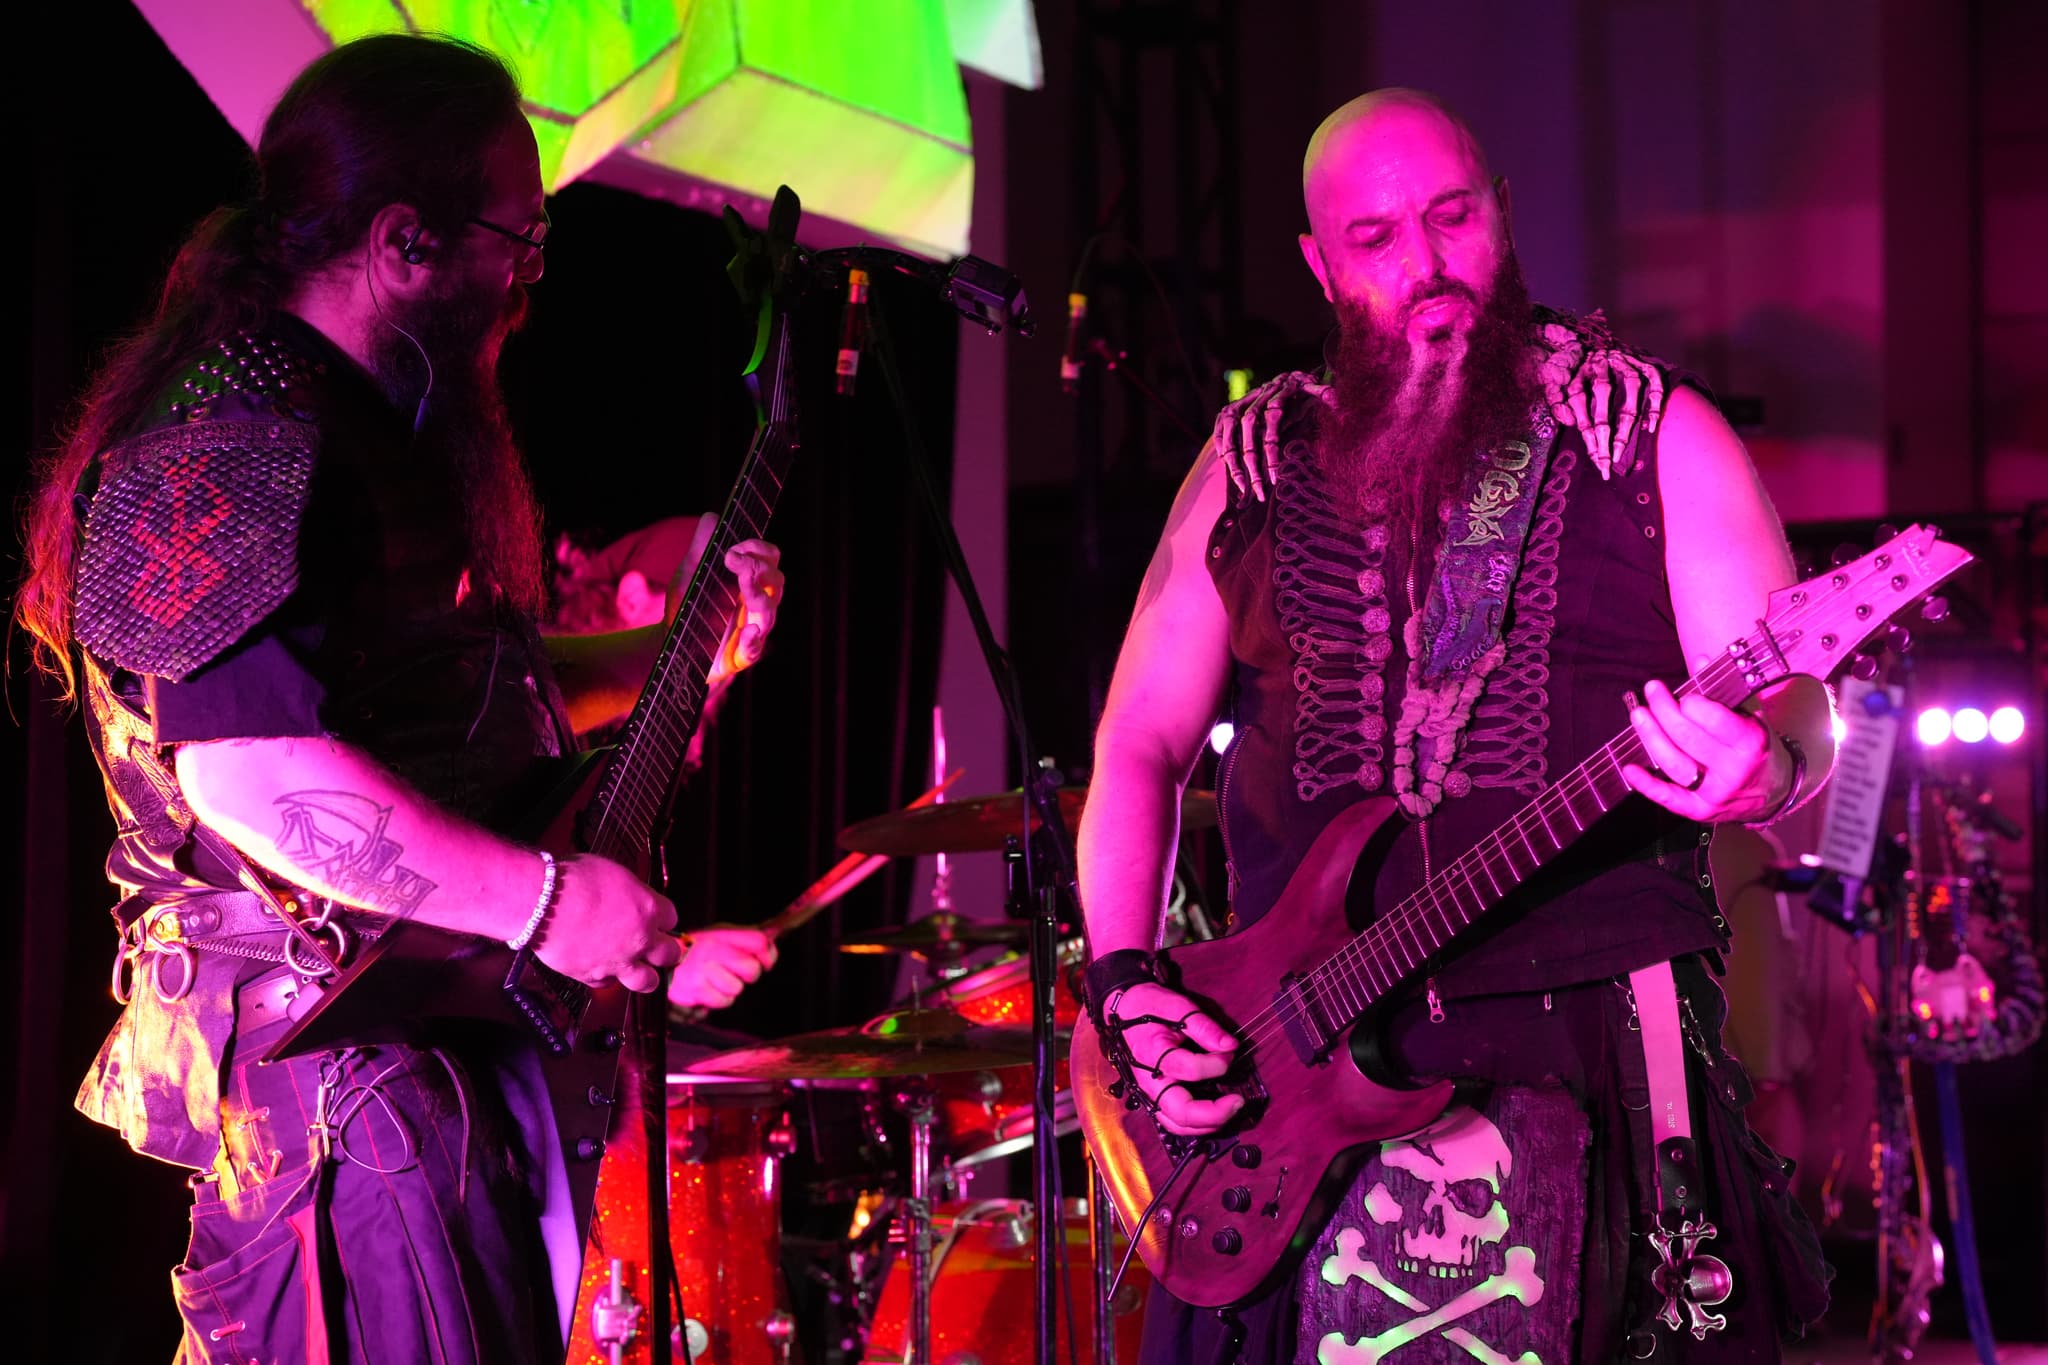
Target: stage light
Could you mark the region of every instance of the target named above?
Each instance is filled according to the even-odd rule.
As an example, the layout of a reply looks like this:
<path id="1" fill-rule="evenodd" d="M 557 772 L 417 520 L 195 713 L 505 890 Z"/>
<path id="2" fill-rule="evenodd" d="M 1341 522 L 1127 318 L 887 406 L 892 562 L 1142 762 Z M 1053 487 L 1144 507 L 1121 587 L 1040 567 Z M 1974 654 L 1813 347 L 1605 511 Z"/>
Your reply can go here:
<path id="1" fill-rule="evenodd" d="M 1939 745 L 1947 741 L 1952 731 L 1951 716 L 1945 708 L 1933 707 L 1922 711 L 1916 720 L 1916 735 L 1922 744 L 1930 747 Z"/>
<path id="2" fill-rule="evenodd" d="M 1983 741 L 1989 733 L 1988 720 L 1982 711 L 1973 707 L 1957 709 L 1953 716 L 1953 735 L 1960 742 L 1974 744 Z"/>
<path id="3" fill-rule="evenodd" d="M 2012 744 L 2019 740 L 2024 732 L 2025 724 L 2022 712 L 2015 706 L 2002 706 L 1993 711 L 1989 717 L 1988 728 L 1990 736 L 2001 744 Z"/>
<path id="4" fill-rule="evenodd" d="M 1228 721 L 1219 721 L 1213 726 L 1209 739 L 1212 749 L 1220 755 L 1226 752 L 1234 736 L 1234 725 Z"/>
<path id="5" fill-rule="evenodd" d="M 1838 745 L 1847 739 L 1848 732 L 1847 721 L 1841 715 L 1834 715 L 1831 720 L 1831 728 L 1833 739 Z"/>

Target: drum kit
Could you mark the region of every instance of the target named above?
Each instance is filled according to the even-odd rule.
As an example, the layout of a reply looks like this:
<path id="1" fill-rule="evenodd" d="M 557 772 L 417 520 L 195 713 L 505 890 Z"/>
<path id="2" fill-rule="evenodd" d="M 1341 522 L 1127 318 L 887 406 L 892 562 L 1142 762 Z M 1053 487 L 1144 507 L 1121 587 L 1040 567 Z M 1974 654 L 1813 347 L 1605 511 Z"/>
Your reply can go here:
<path id="1" fill-rule="evenodd" d="M 944 908 L 899 927 L 842 941 L 842 952 L 914 954 L 928 974 L 911 999 L 861 1024 L 764 1041 L 683 1029 L 671 1047 L 667 1080 L 671 1247 L 682 1301 L 672 1358 L 712 1365 L 1026 1365 L 1033 1360 L 1036 1212 L 1030 1200 L 968 1197 L 968 1185 L 1006 1156 L 1030 1157 L 1034 1139 L 1032 1001 L 1025 921 L 968 919 Z M 1125 1243 L 1102 1204 L 1062 1200 L 1057 1359 L 1135 1360 L 1147 1276 L 1134 1260 L 1112 1296 L 1107 1268 L 1124 1260 Z M 852 853 L 898 857 L 994 850 L 1024 822 L 1021 798 L 1015 793 L 908 809 L 848 827 L 839 842 Z M 811 1264 L 785 1272 L 783 1162 L 804 1150 L 824 1177 L 806 1187 L 814 1200 L 847 1207 L 844 1233 L 807 1239 Z M 1080 940 L 1058 945 L 1055 1133 L 1077 1133 L 1064 1041 L 1079 1013 Z M 634 1177 L 605 1175 L 598 1190 L 596 1237 L 645 1235 Z M 820 1342 L 800 1341 L 790 1282 L 821 1285 L 830 1308 Z M 570 1365 L 649 1358 L 644 1341 L 600 1349 L 582 1332 Z M 582 1317 L 618 1296 L 595 1257 L 586 1267 Z M 1183 827 L 1214 825 L 1214 797 L 1190 791 L 1183 810 Z M 1077 818 L 1086 789 L 1062 790 L 1062 813 Z M 1002 949 L 992 961 L 968 967 L 970 952 Z M 1109 1330 L 1094 1336 L 1106 1306 Z"/>

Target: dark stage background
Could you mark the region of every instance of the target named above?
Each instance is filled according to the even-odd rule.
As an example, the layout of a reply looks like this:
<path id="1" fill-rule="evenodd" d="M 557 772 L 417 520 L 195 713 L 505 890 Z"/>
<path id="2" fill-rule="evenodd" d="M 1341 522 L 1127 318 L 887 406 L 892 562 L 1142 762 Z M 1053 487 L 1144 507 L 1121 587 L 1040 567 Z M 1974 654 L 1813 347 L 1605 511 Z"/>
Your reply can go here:
<path id="1" fill-rule="evenodd" d="M 728 696 L 679 812 L 669 865 L 683 924 L 758 920 L 782 907 L 837 858 L 836 830 L 912 798 L 925 782 L 943 566 L 907 477 L 897 416 L 878 381 L 849 401 L 830 391 L 839 299 L 821 296 L 799 315 L 804 449 L 772 526 L 791 588 L 766 658 Z M 54 707 L 16 638 L 0 761 L 21 815 L 7 819 L 6 1075 L 5 1298 L 25 1307 L 3 1353 L 12 1360 L 163 1361 L 176 1349 L 167 1271 L 183 1252 L 186 1198 L 180 1171 L 133 1157 L 117 1137 L 74 1114 L 70 1096 L 117 1012 L 105 988 L 111 945 L 108 887 L 98 874 L 111 826 L 77 718 Z M 550 201 L 555 230 L 527 329 L 507 350 L 503 379 L 552 529 L 611 537 L 662 517 L 719 508 L 745 450 L 754 418 L 738 371 L 750 340 L 724 272 L 731 245 L 717 218 L 583 183 Z M 243 192 L 248 150 L 129 3 L 86 0 L 52 13 L 54 51 L 92 53 L 92 73 L 40 81 L 26 210 L 31 238 L 29 403 L 14 448 L 45 451 L 98 351 L 143 316 L 177 243 L 206 210 Z M 862 1021 L 889 1002 L 897 961 L 833 952 L 835 938 L 901 921 L 910 896 L 905 868 L 894 864 L 784 943 L 774 975 L 717 1023 L 763 1037 Z M 876 295 L 894 330 L 919 423 L 942 485 L 949 476 L 957 315 L 930 295 L 884 280 Z M 26 470 L 17 460 L 6 481 L 18 496 Z M 20 568 L 9 536 L 9 584 Z"/>
<path id="2" fill-rule="evenodd" d="M 1980 760 L 2034 844 L 2003 849 L 2041 930 L 2048 788 L 2041 681 L 2048 676 L 2048 514 L 2025 464 L 2048 446 L 2048 278 L 2038 248 L 2048 134 L 2038 90 L 2048 30 L 2029 1 L 1552 0 L 1533 4 L 1328 0 L 1262 8 L 1231 0 L 1039 0 L 1046 87 L 1019 91 L 968 76 L 977 140 L 976 248 L 1023 275 L 1043 326 L 1035 342 L 957 356 L 1002 408 L 960 452 L 963 472 L 1004 467 L 1008 576 L 1000 596 L 1040 750 L 1083 781 L 1108 668 L 1160 522 L 1235 365 L 1263 376 L 1315 359 L 1328 312 L 1298 260 L 1298 150 L 1326 111 L 1374 84 L 1419 84 L 1453 100 L 1515 183 L 1516 241 L 1537 298 L 1576 310 L 1607 307 L 1621 335 L 1707 376 L 1735 419 L 1806 563 L 1891 521 L 1929 517 L 1980 555 L 1946 627 L 1922 632 L 1920 682 L 1928 699 L 1977 698 L 1994 678 L 2029 706 L 2029 744 Z M 827 388 L 838 301 L 806 312 L 806 450 L 774 527 L 792 589 L 767 661 L 735 687 L 680 812 L 671 866 L 686 923 L 771 914 L 834 860 L 833 833 L 924 788 L 944 573 L 906 478 L 897 426 L 877 381 L 848 405 Z M 53 708 L 12 640 L 0 779 L 18 811 L 0 822 L 7 865 L 0 1016 L 0 1239 L 10 1360 L 164 1361 L 176 1337 L 166 1274 L 183 1250 L 186 1198 L 177 1171 L 142 1160 L 70 1110 L 71 1092 L 109 1024 L 105 806 L 76 719 Z M 602 536 L 719 505 L 750 431 L 721 225 L 706 216 L 581 182 L 551 202 L 557 230 L 529 330 L 506 354 L 506 386 L 554 528 Z M 49 11 L 29 62 L 32 154 L 17 213 L 27 219 L 28 396 L 14 449 L 43 451 L 100 347 L 139 318 L 175 245 L 200 214 L 241 190 L 246 148 L 127 0 L 77 0 Z M 1847 1211 L 1829 1235 L 1840 1297 L 1823 1333 L 1840 1349 L 1860 1335 L 1874 1286 L 1869 1178 L 1857 1170 L 1870 1071 L 1845 965 L 1867 947 L 1807 916 L 1799 938 L 1811 977 L 1761 1008 L 1767 1028 L 1811 1033 L 1809 1056 L 1781 1078 L 1781 1109 L 1804 1110 L 1802 1198 L 1842 1156 Z M 1983 1276 L 2002 1340 L 2048 1338 L 2048 1048 L 1962 1072 Z M 718 1022 L 762 1037 L 857 1022 L 889 1000 L 898 963 L 832 952 L 830 942 L 924 909 L 897 866 L 787 943 L 773 982 Z M 928 450 L 953 450 L 957 322 L 949 308 L 899 292 L 889 301 Z M 1078 279 L 1094 291 L 1090 328 L 1129 359 L 1114 375 L 1097 358 L 1074 395 L 1057 388 L 1060 296 Z M 1952 1251 L 1950 1286 L 1934 1298 L 1935 1336 L 1961 1335 Z M 1204 833 L 1189 848 L 1211 887 L 1221 882 L 1217 841 Z M 955 795 L 1008 785 L 976 772 Z"/>

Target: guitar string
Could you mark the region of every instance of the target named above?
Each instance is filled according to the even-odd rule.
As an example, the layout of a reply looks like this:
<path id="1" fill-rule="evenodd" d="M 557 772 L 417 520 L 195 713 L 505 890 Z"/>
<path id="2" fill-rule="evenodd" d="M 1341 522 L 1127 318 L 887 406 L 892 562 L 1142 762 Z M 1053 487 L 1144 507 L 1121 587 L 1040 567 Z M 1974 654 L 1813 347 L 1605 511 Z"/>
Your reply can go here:
<path id="1" fill-rule="evenodd" d="M 708 668 L 725 633 L 717 632 L 717 642 L 708 645 L 700 633 L 706 621 L 699 606 L 694 606 L 665 649 L 639 725 L 628 724 L 627 753 L 619 756 L 619 777 L 592 834 L 592 852 L 631 852 L 636 825 L 650 831 L 663 795 L 636 757 L 647 744 L 664 765 L 673 765 L 687 749 L 687 738 L 679 736 L 669 715 L 677 692 L 690 707 L 700 704 L 707 692 L 697 685 L 692 667 L 677 672 L 671 661 L 678 652 L 686 655 L 684 662 Z M 746 528 L 756 537 L 772 513 L 772 502 L 754 483 L 760 475 L 779 493 L 784 483 L 769 462 L 770 452 L 787 453 L 779 433 L 771 431 L 743 466 L 727 509 L 706 548 L 700 572 L 713 573 L 734 540 L 727 523 L 746 518 Z M 739 605 L 732 587 L 713 576 L 701 593 L 712 598 L 721 615 Z M 758 515 L 743 502 L 749 493 L 759 508 Z"/>
<path id="2" fill-rule="evenodd" d="M 1558 842 L 1549 827 L 1548 815 L 1562 813 L 1572 817 L 1574 836 L 1559 845 L 1558 852 L 1584 832 L 1570 799 L 1573 791 L 1593 794 L 1598 805 L 1600 790 L 1592 770 L 1596 761 L 1604 759 L 1618 771 L 1622 762 L 1637 762 L 1640 741 L 1632 728 L 1610 741 L 1501 826 L 1483 839 L 1375 923 L 1359 933 L 1322 964 L 1305 974 L 1305 979 L 1326 985 L 1328 972 L 1348 972 L 1353 965 L 1378 955 L 1391 943 L 1400 948 L 1403 959 L 1408 956 L 1406 946 L 1396 943 L 1403 928 L 1410 929 L 1413 943 L 1420 946 L 1422 939 L 1411 932 L 1417 922 L 1433 936 L 1424 902 L 1425 892 L 1448 928 L 1442 902 L 1431 888 L 1441 883 L 1463 922 L 1451 935 L 1461 931 L 1538 869 L 1522 874 L 1515 867 L 1502 831 L 1511 830 L 1526 842 L 1533 829 L 1541 826 L 1554 844 Z M 1715 692 L 1740 672 L 1735 655 L 1723 653 L 1703 668 L 1696 677 L 1688 677 L 1677 690 L 1677 696 Z M 1254 1044 L 1273 1038 L 1286 1026 L 1282 1013 L 1291 1002 L 1285 995 L 1246 1022 L 1238 1031 L 1246 1042 Z M 1462 872 L 1476 894 L 1480 890 L 1468 863 L 1473 863 L 1497 886 L 1493 901 L 1482 899 L 1469 916 L 1457 902 L 1457 892 L 1449 890 L 1451 873 Z M 1859 584 L 1847 583 L 1829 592 L 1826 602 L 1809 592 L 1806 602 L 1787 613 L 1776 630 L 1785 635 L 1815 614 L 1831 609 L 1838 596 Z M 1782 657 L 1767 621 L 1759 629 L 1743 639 L 1749 657 Z M 1501 859 L 1511 875 L 1508 888 L 1502 891 L 1486 866 L 1488 843 L 1501 845 Z M 1384 997 L 1391 989 L 1412 974 L 1419 962 L 1411 962 L 1391 978 L 1387 986 L 1360 1005 L 1357 1014 Z M 1903 603 L 1858 637 L 1858 645 L 1907 603 Z M 1344 984 L 1357 988 L 1370 988 L 1371 982 L 1351 975 Z M 1787 665 L 1781 677 L 1791 676 L 1794 671 Z M 1306 999 L 1298 986 L 1291 994 Z M 1530 815 L 1537 817 L 1538 825 L 1528 825 Z M 1909 594 L 1909 601 L 1927 588 Z M 1601 804 L 1601 816 L 1610 808 Z M 1746 688 L 1745 696 L 1757 688 Z"/>
<path id="3" fill-rule="evenodd" d="M 1497 830 L 1458 858 L 1379 920 L 1360 932 L 1323 962 L 1304 975 L 1308 979 L 1321 978 L 1334 967 L 1342 967 L 1369 954 L 1393 938 L 1389 923 L 1404 916 L 1409 905 L 1419 905 L 1432 886 L 1448 883 L 1452 873 L 1462 869 L 1471 855 L 1497 835 Z M 1596 792 L 1589 774 L 1591 757 L 1542 792 L 1502 826 L 1527 835 L 1527 829 L 1542 827 L 1548 833 L 1550 815 L 1570 815 L 1575 838 L 1580 828 L 1579 818 L 1570 801 L 1575 790 Z M 1275 1022 L 1289 1003 L 1283 997 L 1246 1021 L 1239 1031 L 1246 1041 L 1256 1042 L 1273 1035 L 1267 1025 Z M 1606 745 L 1592 757 L 1597 757 L 1634 736 L 1632 728 Z M 1725 669 L 1730 665 L 1725 658 L 1718 658 L 1707 670 Z M 1694 682 L 1689 677 L 1681 687 L 1681 696 Z M 1529 825 L 1530 815 L 1535 814 L 1538 823 Z M 1467 868 L 1467 884 L 1473 884 Z"/>
<path id="4" fill-rule="evenodd" d="M 1497 830 L 1491 833 L 1388 914 L 1366 929 L 1306 976 L 1327 988 L 1326 974 L 1335 969 L 1347 978 L 1335 984 L 1350 996 L 1365 996 L 1351 1016 L 1353 1020 L 1412 974 L 1419 962 L 1409 960 L 1408 944 L 1401 941 L 1403 931 L 1416 947 L 1425 942 L 1421 934 L 1436 935 L 1427 911 L 1432 904 L 1452 937 L 1540 868 L 1541 860 L 1525 874 L 1516 867 L 1504 833 L 1511 830 L 1528 844 L 1528 817 L 1534 813 L 1559 851 L 1583 832 L 1569 796 L 1573 790 L 1592 793 L 1598 805 L 1600 790 L 1594 764 L 1603 758 L 1619 773 L 1620 764 L 1642 759 L 1640 741 L 1631 729 L 1607 744 Z M 1682 696 L 1697 691 L 1716 692 L 1730 680 L 1728 673 L 1739 671 L 1735 655 L 1720 655 L 1695 678 L 1688 678 L 1677 691 Z M 1382 954 L 1390 945 L 1398 949 L 1407 966 L 1394 973 L 1384 988 L 1376 987 L 1370 978 L 1349 973 L 1354 963 Z M 1241 1031 L 1252 1043 L 1269 1038 L 1285 1023 L 1277 1018 L 1290 1001 L 1282 999 L 1249 1020 Z M 1832 610 L 1833 600 L 1809 596 L 1807 602 L 1786 613 L 1776 630 L 1786 635 L 1816 614 Z M 1573 820 L 1573 838 L 1560 842 L 1549 828 L 1547 813 L 1552 795 Z M 1453 872 L 1461 872 L 1480 901 L 1469 914 L 1460 903 L 1450 881 Z M 1766 646 L 1778 650 L 1767 622 L 1761 630 L 1744 639 L 1753 658 Z M 1489 843 L 1499 845 L 1500 859 L 1510 874 L 1508 889 L 1502 890 L 1491 872 Z M 1452 907 L 1463 923 L 1452 929 L 1441 898 L 1429 888 L 1442 883 Z M 1860 644 L 1908 603 L 1902 603 L 1864 630 L 1855 643 Z M 1495 885 L 1494 900 L 1488 901 L 1473 874 L 1474 865 Z M 1909 601 L 1936 586 L 1945 573 L 1907 593 Z M 1846 582 L 1830 592 L 1841 593 L 1862 584 Z M 1794 673 L 1788 663 L 1781 677 Z M 1433 949 L 1425 949 L 1420 956 L 1424 961 Z M 1745 686 L 1744 696 L 1757 689 Z M 1600 805 L 1603 816 L 1609 807 Z"/>
<path id="5" fill-rule="evenodd" d="M 686 751 L 687 739 L 678 743 L 666 718 L 670 691 L 681 691 L 688 705 L 695 706 L 708 694 L 708 686 L 694 697 L 690 695 L 691 674 L 706 670 L 715 659 L 716 642 L 708 646 L 691 634 L 703 621 L 695 600 L 688 620 L 672 631 L 655 663 L 654 685 L 629 717 L 620 751 L 612 761 L 615 771 L 591 836 L 592 851 L 630 854 L 650 834 L 663 792 L 653 790 L 638 757 L 645 742 L 670 766 Z M 760 506 L 759 518 L 748 527 L 757 537 L 772 513 L 773 497 L 764 497 L 754 483 L 756 474 L 765 474 L 778 496 L 785 482 L 772 466 L 771 456 L 790 457 L 795 449 L 785 432 L 794 400 L 779 377 L 788 375 L 790 335 L 786 325 L 776 335 L 776 382 L 771 391 L 768 414 L 749 450 L 697 572 L 726 597 L 719 605 L 721 613 L 735 605 L 729 588 L 713 576 L 730 546 L 729 524 L 748 512 L 743 499 L 750 492 Z M 673 658 L 692 647 L 698 651 L 676 683 Z"/>

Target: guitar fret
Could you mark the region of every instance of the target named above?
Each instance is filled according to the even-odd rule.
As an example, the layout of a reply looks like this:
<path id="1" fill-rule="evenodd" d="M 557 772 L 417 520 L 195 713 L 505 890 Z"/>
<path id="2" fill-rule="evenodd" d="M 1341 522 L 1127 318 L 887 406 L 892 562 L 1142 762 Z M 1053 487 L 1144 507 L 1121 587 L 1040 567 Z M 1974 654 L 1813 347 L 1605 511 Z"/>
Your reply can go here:
<path id="1" fill-rule="evenodd" d="M 1496 834 L 1490 838 L 1492 849 L 1485 855 L 1490 859 L 1497 852 L 1501 862 L 1507 872 L 1510 886 L 1518 884 L 1527 874 L 1515 861 L 1513 846 Z M 1534 872 L 1536 864 L 1533 860 L 1527 872 Z"/>
<path id="2" fill-rule="evenodd" d="M 1448 915 L 1445 911 L 1442 902 L 1432 883 L 1425 885 L 1424 890 L 1428 893 L 1430 906 L 1435 909 L 1439 920 L 1442 923 L 1446 939 L 1455 932 Z"/>

